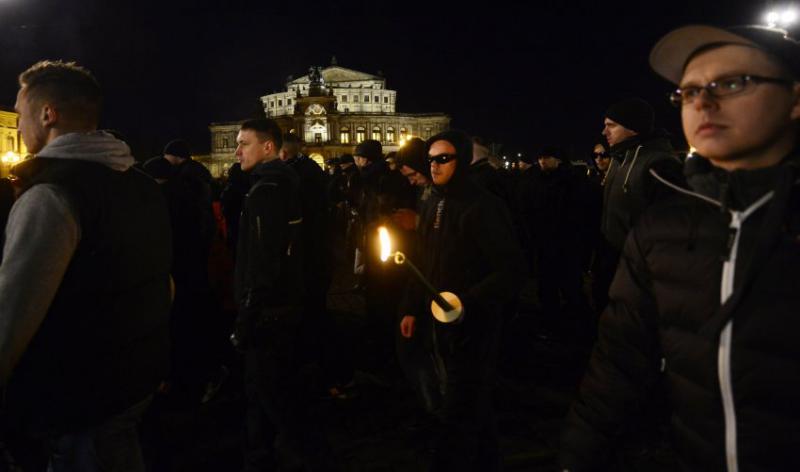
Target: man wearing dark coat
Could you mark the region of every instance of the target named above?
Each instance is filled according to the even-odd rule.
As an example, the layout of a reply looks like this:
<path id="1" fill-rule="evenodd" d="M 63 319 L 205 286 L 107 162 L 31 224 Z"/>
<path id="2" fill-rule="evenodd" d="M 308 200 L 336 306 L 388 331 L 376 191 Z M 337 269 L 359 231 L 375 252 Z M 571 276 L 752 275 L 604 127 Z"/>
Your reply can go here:
<path id="1" fill-rule="evenodd" d="M 650 64 L 657 73 L 677 86 L 670 99 L 680 108 L 684 132 L 689 145 L 696 149 L 684 166 L 688 181 L 682 186 L 669 181 L 655 168 L 648 174 L 669 193 L 643 213 L 627 237 L 618 271 L 611 287 L 609 304 L 601 319 L 599 339 L 562 435 L 561 465 L 570 471 L 613 470 L 609 460 L 620 434 L 631 427 L 641 406 L 651 403 L 655 392 L 668 392 L 672 444 L 682 470 L 800 470 L 800 409 L 796 400 L 800 384 L 800 297 L 800 174 L 798 163 L 800 120 L 800 45 L 780 30 L 756 26 L 723 28 L 694 24 L 674 30 L 662 38 L 651 51 Z"/>
<path id="2" fill-rule="evenodd" d="M 487 471 L 497 470 L 501 463 L 493 420 L 491 395 L 504 311 L 516 300 L 525 271 L 520 249 L 514 235 L 509 211 L 499 199 L 477 185 L 469 176 L 469 165 L 472 158 L 472 143 L 469 136 L 459 131 L 445 131 L 428 140 L 428 156 L 434 188 L 433 193 L 421 209 L 417 259 L 422 272 L 436 288 L 456 294 L 463 303 L 464 310 L 459 322 L 448 324 L 433 321 L 434 352 L 442 366 L 439 373 L 443 397 L 442 418 L 443 424 L 432 467 L 436 471 L 464 470 Z M 431 297 L 415 282 L 410 289 L 402 309 L 401 330 L 412 335 L 419 317 L 430 317 Z"/>
<path id="3" fill-rule="evenodd" d="M 299 176 L 277 156 L 282 144 L 282 133 L 273 120 L 259 119 L 244 122 L 238 135 L 236 155 L 244 172 L 249 173 L 253 182 L 243 204 L 235 270 L 235 294 L 239 307 L 233 341 L 244 354 L 247 407 L 245 471 L 271 470 L 276 466 L 275 439 L 279 436 L 285 449 L 302 460 L 307 470 L 328 470 L 330 459 L 319 429 L 310 423 L 307 408 L 310 390 L 303 379 L 303 314 L 302 305 L 303 289 L 301 227 L 303 221 Z"/>

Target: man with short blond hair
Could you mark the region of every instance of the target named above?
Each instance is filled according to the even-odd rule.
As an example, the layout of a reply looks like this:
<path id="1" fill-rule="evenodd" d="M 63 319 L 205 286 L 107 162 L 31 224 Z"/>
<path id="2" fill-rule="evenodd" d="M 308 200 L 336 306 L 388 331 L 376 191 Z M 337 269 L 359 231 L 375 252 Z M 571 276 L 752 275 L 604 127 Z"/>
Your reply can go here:
<path id="1" fill-rule="evenodd" d="M 671 194 L 644 213 L 627 238 L 620 265 L 611 289 L 609 306 L 603 316 L 598 343 L 562 436 L 561 464 L 572 471 L 604 470 L 617 437 L 640 406 L 647 403 L 653 390 L 663 385 L 669 392 L 673 446 L 685 470 L 799 470 L 800 414 L 796 398 L 800 385 L 800 347 L 796 335 L 800 330 L 800 175 L 798 156 L 800 115 L 800 44 L 778 30 L 759 27 L 720 28 L 698 25 L 676 29 L 661 39 L 651 51 L 650 62 L 656 72 L 679 86 L 670 97 L 680 109 L 685 137 L 697 151 L 686 162 L 687 185 L 672 184 L 655 169 L 648 173 Z"/>

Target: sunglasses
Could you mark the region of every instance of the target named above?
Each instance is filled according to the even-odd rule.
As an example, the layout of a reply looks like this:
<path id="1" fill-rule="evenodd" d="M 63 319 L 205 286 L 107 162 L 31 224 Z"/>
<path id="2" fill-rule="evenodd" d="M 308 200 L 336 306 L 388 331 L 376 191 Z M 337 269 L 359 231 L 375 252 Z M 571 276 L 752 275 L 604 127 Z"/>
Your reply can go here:
<path id="1" fill-rule="evenodd" d="M 611 157 L 609 153 L 605 152 L 599 152 L 601 153 L 595 152 L 592 153 L 592 154 L 594 158 L 609 158 Z"/>
<path id="2" fill-rule="evenodd" d="M 440 154 L 435 156 L 429 156 L 427 159 L 430 165 L 434 162 L 441 165 L 450 162 L 458 157 L 454 154 Z"/>

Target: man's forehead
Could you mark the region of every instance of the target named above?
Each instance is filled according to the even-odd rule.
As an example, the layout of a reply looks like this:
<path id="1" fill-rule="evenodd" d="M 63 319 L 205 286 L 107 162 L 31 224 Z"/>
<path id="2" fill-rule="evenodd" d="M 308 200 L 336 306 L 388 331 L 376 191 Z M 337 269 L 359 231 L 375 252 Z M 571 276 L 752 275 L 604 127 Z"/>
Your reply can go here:
<path id="1" fill-rule="evenodd" d="M 767 53 L 755 47 L 738 44 L 727 44 L 703 51 L 690 58 L 685 67 L 681 81 L 681 85 L 687 81 L 702 80 L 712 80 L 722 77 L 740 74 L 775 76 L 782 74 L 782 66 Z"/>
<path id="2" fill-rule="evenodd" d="M 429 155 L 434 155 L 439 153 L 438 151 L 434 151 L 434 147 L 441 151 L 442 149 L 446 152 L 455 152 L 455 148 L 451 142 L 444 140 L 438 140 L 431 144 L 429 151 Z"/>

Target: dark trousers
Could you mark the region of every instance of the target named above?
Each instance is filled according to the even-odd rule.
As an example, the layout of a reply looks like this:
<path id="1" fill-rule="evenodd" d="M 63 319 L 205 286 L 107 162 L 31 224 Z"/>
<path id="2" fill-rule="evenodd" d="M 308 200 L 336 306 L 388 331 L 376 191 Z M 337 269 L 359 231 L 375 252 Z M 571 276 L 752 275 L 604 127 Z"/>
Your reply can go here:
<path id="1" fill-rule="evenodd" d="M 314 373 L 300 360 L 304 357 L 298 350 L 302 346 L 299 311 L 292 316 L 288 316 L 262 324 L 255 331 L 253 344 L 245 350 L 245 390 L 247 399 L 245 471 L 268 471 L 275 470 L 279 461 L 275 446 L 277 441 L 283 456 L 295 463 L 302 463 L 305 471 L 334 470 L 330 452 L 320 427 L 312 423 L 308 409 L 313 387 Z"/>
<path id="2" fill-rule="evenodd" d="M 97 426 L 82 432 L 66 434 L 50 441 L 50 458 L 47 472 L 145 472 L 137 428 L 143 414 L 150 404 L 152 396 Z"/>
<path id="3" fill-rule="evenodd" d="M 553 246 L 539 248 L 538 252 L 539 266 L 539 298 L 544 312 L 549 315 L 554 315 L 560 312 L 561 298 L 563 297 L 567 314 L 574 317 L 580 315 L 588 306 L 583 292 L 582 281 L 582 273 L 580 261 L 580 255 L 575 248 Z"/>
<path id="4" fill-rule="evenodd" d="M 492 398 L 502 325 L 502 320 L 499 313 L 485 314 L 473 313 L 474 318 L 482 316 L 481 320 L 465 318 L 461 325 L 456 326 L 436 324 L 434 332 L 437 355 L 441 358 L 444 369 L 444 393 L 441 413 L 442 427 L 436 443 L 436 448 L 431 471 L 461 471 L 490 472 L 502 470 L 502 457 L 499 450 Z"/>
<path id="5" fill-rule="evenodd" d="M 599 314 L 603 312 L 609 301 L 608 293 L 619 262 L 620 253 L 607 242 L 603 236 L 599 241 L 595 253 L 595 257 L 592 266 L 593 279 L 592 284 L 592 294 L 594 301 L 595 311 Z"/>
<path id="6" fill-rule="evenodd" d="M 437 414 L 441 408 L 442 400 L 442 387 L 439 372 L 442 368 L 439 364 L 434 351 L 432 329 L 433 318 L 429 316 L 422 316 L 417 318 L 415 332 L 411 338 L 405 338 L 400 333 L 399 322 L 395 324 L 396 342 L 396 351 L 400 366 L 418 398 L 420 404 L 427 414 Z"/>

